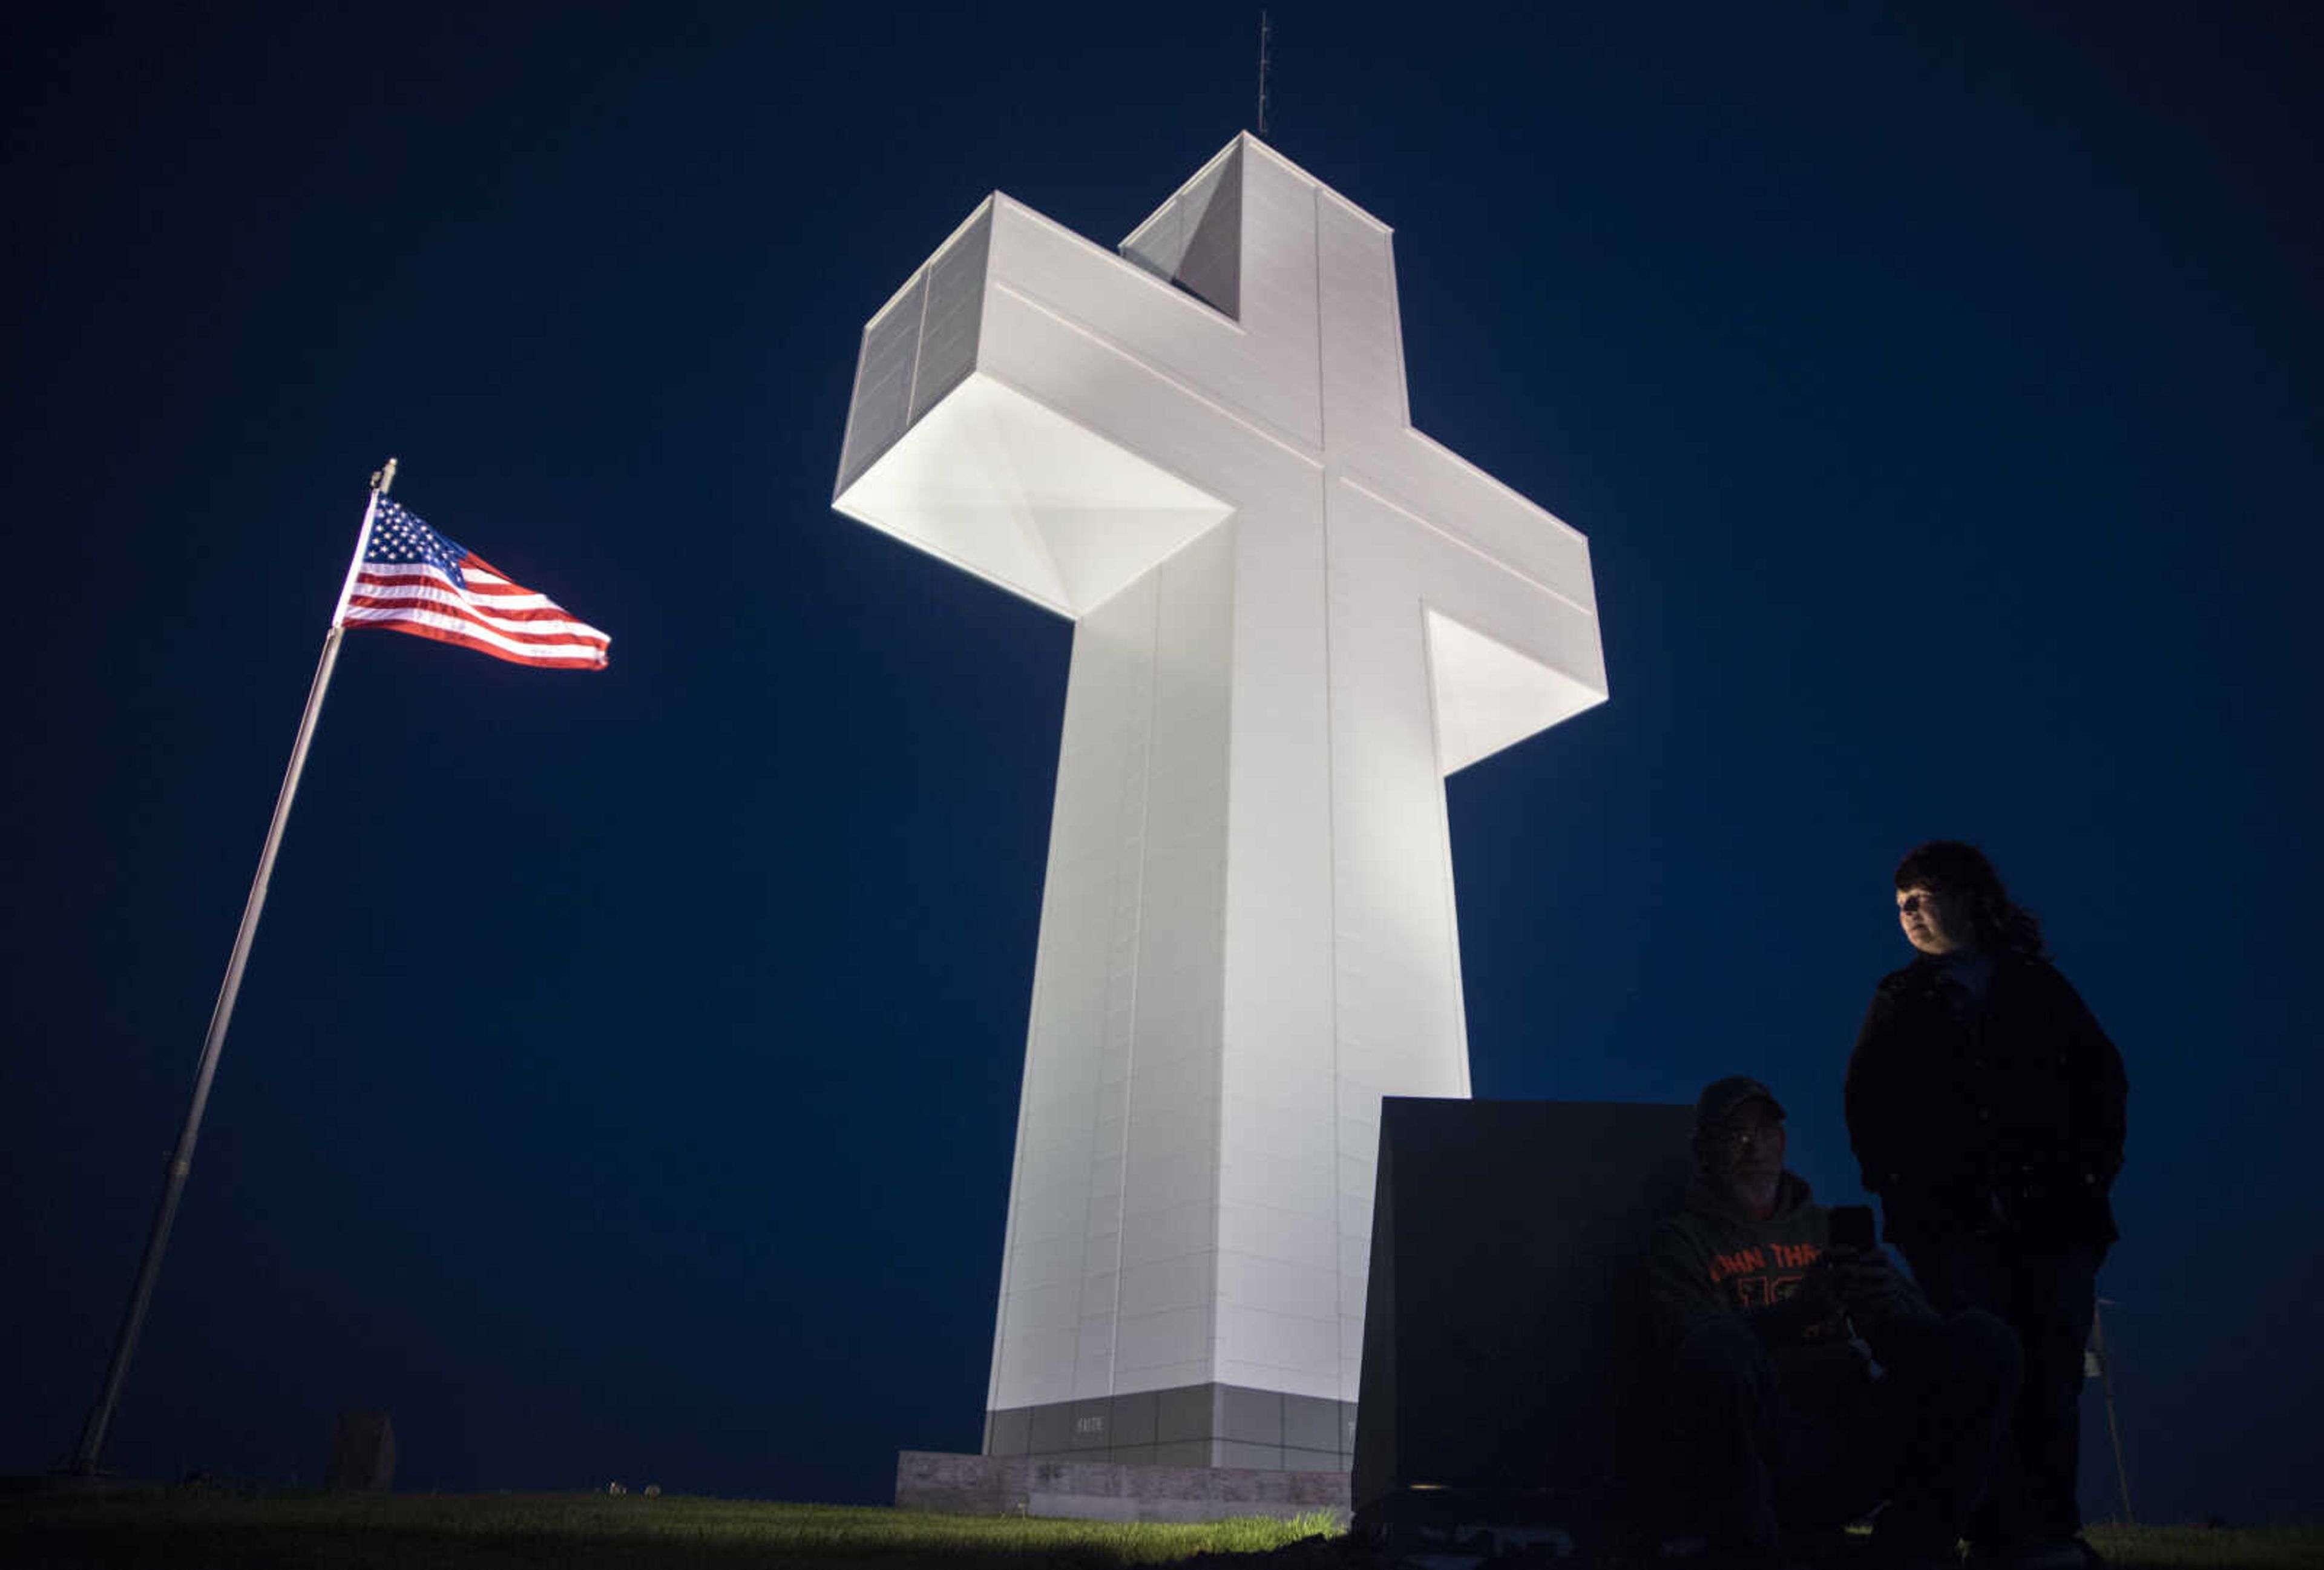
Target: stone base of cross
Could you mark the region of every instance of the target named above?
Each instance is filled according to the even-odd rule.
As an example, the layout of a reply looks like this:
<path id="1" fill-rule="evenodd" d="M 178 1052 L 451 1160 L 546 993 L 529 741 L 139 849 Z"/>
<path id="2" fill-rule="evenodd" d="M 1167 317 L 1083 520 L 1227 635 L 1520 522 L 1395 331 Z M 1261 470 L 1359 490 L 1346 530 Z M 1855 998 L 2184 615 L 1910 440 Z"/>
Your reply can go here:
<path id="1" fill-rule="evenodd" d="M 1587 544 L 1579 533 L 1410 427 L 1389 229 L 1254 139 L 1240 136 L 1112 253 L 997 193 L 983 202 L 865 328 L 834 506 L 1075 622 L 988 1399 L 985 1453 L 1185 1465 L 1344 1470 L 1351 1454 L 1381 1095 L 1467 1096 L 1470 1086 L 1443 778 L 1607 697 Z"/>

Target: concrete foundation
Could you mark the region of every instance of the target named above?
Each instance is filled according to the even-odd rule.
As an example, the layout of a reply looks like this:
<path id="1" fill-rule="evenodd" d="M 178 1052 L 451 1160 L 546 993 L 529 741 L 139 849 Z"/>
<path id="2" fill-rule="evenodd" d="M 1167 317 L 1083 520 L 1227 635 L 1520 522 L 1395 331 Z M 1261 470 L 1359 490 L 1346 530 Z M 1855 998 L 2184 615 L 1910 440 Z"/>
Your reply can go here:
<path id="1" fill-rule="evenodd" d="M 1091 1461 L 1038 1461 L 1009 1457 L 908 1451 L 899 1452 L 895 1496 L 896 1507 L 982 1515 L 1018 1514 L 1102 1520 L 1197 1522 L 1257 1515 L 1286 1519 L 1327 1510 L 1341 1528 L 1350 1520 L 1349 1474 L 1344 1471 L 1314 1472 L 1224 1467 L 1187 1467 Z"/>
<path id="2" fill-rule="evenodd" d="M 1108 1462 L 1179 1468 L 1346 1473 L 1352 1460 L 1357 1403 L 1219 1384 L 1209 1384 L 988 1412 L 983 1455 L 1053 1462 Z"/>

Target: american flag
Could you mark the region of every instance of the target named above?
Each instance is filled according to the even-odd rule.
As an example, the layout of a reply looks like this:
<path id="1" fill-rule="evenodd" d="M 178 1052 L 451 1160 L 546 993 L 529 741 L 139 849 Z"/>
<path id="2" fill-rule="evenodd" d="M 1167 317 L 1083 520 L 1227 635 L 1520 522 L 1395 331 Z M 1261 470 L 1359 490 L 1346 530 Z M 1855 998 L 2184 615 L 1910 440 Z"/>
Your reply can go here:
<path id="1" fill-rule="evenodd" d="M 535 666 L 572 669 L 604 669 L 609 635 L 576 619 L 545 596 L 516 584 L 395 503 L 382 499 L 339 624 L 376 625 L 475 650 L 504 660 Z"/>

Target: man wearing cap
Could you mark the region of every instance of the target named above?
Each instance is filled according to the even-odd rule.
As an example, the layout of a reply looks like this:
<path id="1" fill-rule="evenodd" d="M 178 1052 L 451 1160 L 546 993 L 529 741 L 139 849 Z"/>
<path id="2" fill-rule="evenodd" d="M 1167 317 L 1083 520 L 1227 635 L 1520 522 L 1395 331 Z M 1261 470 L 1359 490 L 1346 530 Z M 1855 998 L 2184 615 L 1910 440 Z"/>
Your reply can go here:
<path id="1" fill-rule="evenodd" d="M 1978 1498 L 2022 1372 L 2018 1344 L 2001 1321 L 1977 1310 L 1941 1317 L 1875 1246 L 1835 1247 L 1828 1209 L 1812 1203 L 1809 1185 L 1785 1168 L 1784 1110 L 1764 1084 L 1739 1075 L 1711 1084 L 1698 1100 L 1693 1146 L 1695 1170 L 1683 1212 L 1659 1224 L 1650 1256 L 1649 1296 L 1668 1359 L 1676 1492 L 1685 1535 L 1665 1545 L 1666 1557 L 1752 1565 L 1780 1564 L 1786 1537 L 1841 1526 L 1878 1510 L 1871 1547 L 1876 1564 L 1909 1570 L 1953 1565 L 1960 1527 Z"/>

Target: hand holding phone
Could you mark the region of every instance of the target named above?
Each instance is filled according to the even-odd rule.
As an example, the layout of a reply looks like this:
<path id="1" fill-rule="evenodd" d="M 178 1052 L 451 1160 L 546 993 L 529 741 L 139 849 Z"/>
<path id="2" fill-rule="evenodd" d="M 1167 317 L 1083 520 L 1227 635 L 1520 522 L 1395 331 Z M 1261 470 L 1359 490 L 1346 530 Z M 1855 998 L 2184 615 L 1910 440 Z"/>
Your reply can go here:
<path id="1" fill-rule="evenodd" d="M 1877 1248 L 1872 1210 L 1867 1205 L 1842 1205 L 1832 1208 L 1830 1214 L 1830 1242 L 1834 1249 L 1869 1251 Z"/>

